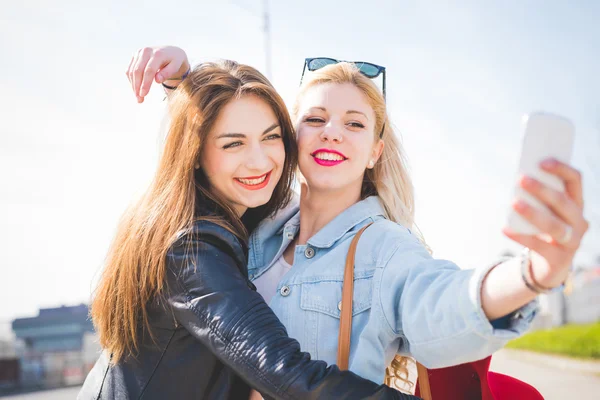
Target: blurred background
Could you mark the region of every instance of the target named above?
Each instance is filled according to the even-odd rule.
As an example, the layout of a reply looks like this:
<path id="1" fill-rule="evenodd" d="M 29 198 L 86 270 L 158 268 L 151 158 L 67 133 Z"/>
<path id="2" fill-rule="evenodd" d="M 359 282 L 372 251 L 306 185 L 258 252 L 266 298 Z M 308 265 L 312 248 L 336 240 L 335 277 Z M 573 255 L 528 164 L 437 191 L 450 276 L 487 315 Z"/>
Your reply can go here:
<path id="1" fill-rule="evenodd" d="M 577 132 L 572 164 L 583 172 L 587 219 L 592 225 L 575 260 L 573 277 L 564 293 L 545 298 L 534 328 L 545 335 L 576 329 L 568 338 L 548 339 L 548 343 L 588 340 L 582 352 L 524 345 L 531 350 L 575 356 L 592 366 L 592 374 L 580 373 L 581 364 L 571 364 L 556 373 L 561 386 L 569 388 L 568 371 L 573 372 L 574 384 L 599 388 L 600 358 L 600 142 L 600 3 L 595 1 L 487 1 L 379 0 L 367 2 L 322 0 L 288 1 L 243 0 L 227 1 L 105 1 L 95 2 L 29 0 L 3 3 L 0 18 L 0 106 L 3 121 L 0 140 L 0 394 L 75 385 L 71 392 L 55 392 L 56 398 L 72 398 L 99 353 L 86 309 L 118 221 L 128 204 L 144 190 L 154 172 L 165 127 L 164 91 L 155 84 L 144 104 L 138 105 L 125 74 L 132 54 L 141 47 L 171 44 L 185 49 L 193 65 L 209 59 L 228 58 L 257 67 L 269 77 L 289 105 L 293 103 L 305 57 L 325 56 L 348 60 L 369 61 L 386 67 L 389 112 L 400 132 L 409 160 L 416 190 L 417 222 L 436 257 L 452 260 L 464 268 L 473 268 L 520 249 L 501 234 L 512 197 L 521 142 L 523 114 L 540 110 L 564 115 L 574 122 Z M 526 381 L 532 373 L 521 358 L 509 356 L 508 373 L 518 370 L 513 361 L 522 363 Z M 551 381 L 552 370 L 542 370 L 543 381 Z"/>

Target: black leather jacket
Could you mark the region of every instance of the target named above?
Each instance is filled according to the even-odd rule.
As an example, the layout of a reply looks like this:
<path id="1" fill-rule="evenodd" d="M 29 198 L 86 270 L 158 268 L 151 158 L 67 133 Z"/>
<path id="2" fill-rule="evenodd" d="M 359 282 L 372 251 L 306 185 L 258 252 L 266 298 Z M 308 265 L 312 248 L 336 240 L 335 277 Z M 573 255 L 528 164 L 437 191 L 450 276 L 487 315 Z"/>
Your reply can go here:
<path id="1" fill-rule="evenodd" d="M 311 360 L 308 353 L 301 352 L 299 342 L 288 337 L 284 327 L 247 278 L 246 249 L 234 235 L 216 224 L 204 221 L 195 223 L 193 229 L 174 244 L 167 255 L 168 277 L 168 295 L 150 305 L 149 316 L 156 343 L 152 342 L 148 335 L 142 335 L 140 351 L 135 359 L 130 357 L 116 365 L 109 365 L 107 355 L 103 354 L 87 377 L 77 399 L 249 399 L 249 383 L 262 393 L 266 399 L 416 399 L 362 378 L 348 371 L 341 372 L 336 366 L 327 367 L 324 362 Z"/>

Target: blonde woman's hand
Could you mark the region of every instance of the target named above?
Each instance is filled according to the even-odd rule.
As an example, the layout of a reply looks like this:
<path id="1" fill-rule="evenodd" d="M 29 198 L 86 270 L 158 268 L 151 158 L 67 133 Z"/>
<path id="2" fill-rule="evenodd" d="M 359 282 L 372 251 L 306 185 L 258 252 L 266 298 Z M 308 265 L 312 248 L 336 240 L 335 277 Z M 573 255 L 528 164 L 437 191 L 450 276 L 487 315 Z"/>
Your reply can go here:
<path id="1" fill-rule="evenodd" d="M 182 77 L 190 68 L 186 53 L 183 49 L 173 46 L 164 46 L 160 47 L 144 47 L 135 52 L 129 64 L 126 74 L 131 84 L 138 103 L 142 103 L 146 95 L 148 94 L 153 81 L 160 84 L 170 80 Z M 176 82 L 171 86 L 176 86 L 177 82 Z"/>
<path id="2" fill-rule="evenodd" d="M 542 169 L 560 178 L 565 183 L 565 193 L 557 191 L 532 178 L 525 176 L 518 181 L 520 186 L 547 206 L 550 212 L 539 210 L 522 201 L 515 202 L 512 206 L 521 216 L 540 229 L 543 234 L 539 235 L 520 235 L 505 227 L 504 233 L 511 239 L 529 248 L 532 252 L 532 270 L 535 281 L 545 288 L 555 288 L 564 282 L 568 276 L 576 251 L 580 248 L 581 241 L 589 226 L 583 215 L 583 194 L 581 173 L 572 167 L 557 160 L 549 159 L 540 164 Z"/>

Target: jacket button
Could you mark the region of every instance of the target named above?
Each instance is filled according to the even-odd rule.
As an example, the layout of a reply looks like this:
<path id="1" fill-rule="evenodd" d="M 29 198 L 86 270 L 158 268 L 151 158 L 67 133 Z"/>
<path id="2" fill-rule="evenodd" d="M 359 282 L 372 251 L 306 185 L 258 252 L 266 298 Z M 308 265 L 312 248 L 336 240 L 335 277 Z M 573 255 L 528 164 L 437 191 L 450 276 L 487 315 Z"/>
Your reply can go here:
<path id="1" fill-rule="evenodd" d="M 307 247 L 305 250 L 305 257 L 309 259 L 313 258 L 315 254 L 315 250 L 311 247 Z"/>
<path id="2" fill-rule="evenodd" d="M 515 321 L 519 320 L 523 318 L 523 314 L 519 311 L 516 311 L 511 318 L 514 322 Z"/>
<path id="3" fill-rule="evenodd" d="M 287 239 L 291 240 L 294 239 L 294 235 L 293 232 L 288 232 L 286 235 Z"/>
<path id="4" fill-rule="evenodd" d="M 288 286 L 284 285 L 285 286 L 282 286 L 280 290 L 280 294 L 284 297 L 288 297 L 291 292 L 291 290 Z"/>
<path id="5" fill-rule="evenodd" d="M 342 302 L 341 300 L 338 304 L 338 310 L 341 311 L 342 309 Z"/>

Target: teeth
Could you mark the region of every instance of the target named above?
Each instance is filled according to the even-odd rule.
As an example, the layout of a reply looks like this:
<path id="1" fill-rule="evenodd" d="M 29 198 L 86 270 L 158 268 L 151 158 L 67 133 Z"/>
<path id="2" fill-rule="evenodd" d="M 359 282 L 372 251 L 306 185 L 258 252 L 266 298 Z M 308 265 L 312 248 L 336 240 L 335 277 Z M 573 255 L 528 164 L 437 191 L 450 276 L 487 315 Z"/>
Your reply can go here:
<path id="1" fill-rule="evenodd" d="M 315 153 L 314 157 L 322 160 L 336 161 L 340 161 L 344 160 L 344 158 L 338 154 L 326 152 L 320 152 L 316 154 Z"/>
<path id="2" fill-rule="evenodd" d="M 248 185 L 256 185 L 261 183 L 264 182 L 267 176 L 267 174 L 265 174 L 265 175 L 259 178 L 255 179 L 248 179 L 236 178 L 242 183 Z"/>

